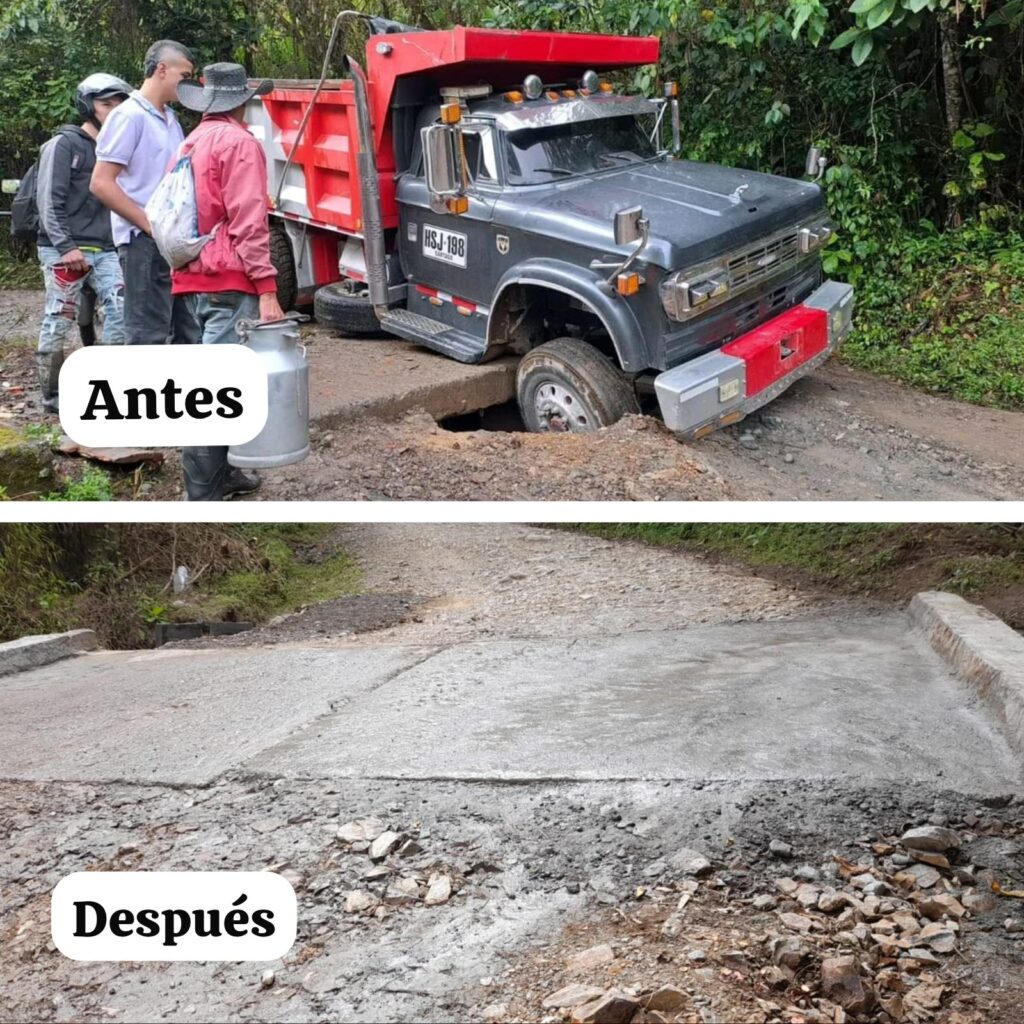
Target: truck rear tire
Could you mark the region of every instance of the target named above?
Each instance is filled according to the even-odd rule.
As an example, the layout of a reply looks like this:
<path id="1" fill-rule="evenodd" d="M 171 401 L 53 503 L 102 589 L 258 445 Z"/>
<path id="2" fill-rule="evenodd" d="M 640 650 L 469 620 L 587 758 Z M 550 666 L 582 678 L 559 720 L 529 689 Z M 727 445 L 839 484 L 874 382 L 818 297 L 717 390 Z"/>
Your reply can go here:
<path id="1" fill-rule="evenodd" d="M 317 323 L 351 337 L 377 337 L 383 334 L 379 321 L 367 295 L 359 295 L 351 293 L 347 282 L 337 282 L 319 288 L 314 296 L 314 312 Z"/>
<path id="2" fill-rule="evenodd" d="M 270 256 L 272 264 L 277 273 L 277 299 L 283 311 L 293 310 L 297 295 L 297 279 L 294 255 L 290 239 L 284 225 L 278 222 L 277 218 L 270 218 Z"/>
<path id="3" fill-rule="evenodd" d="M 632 380 L 592 345 L 575 338 L 564 337 L 547 342 L 533 349 L 523 357 L 517 369 L 516 384 L 517 399 L 524 424 L 530 432 L 587 432 L 611 425 L 626 415 L 639 413 L 640 409 Z"/>

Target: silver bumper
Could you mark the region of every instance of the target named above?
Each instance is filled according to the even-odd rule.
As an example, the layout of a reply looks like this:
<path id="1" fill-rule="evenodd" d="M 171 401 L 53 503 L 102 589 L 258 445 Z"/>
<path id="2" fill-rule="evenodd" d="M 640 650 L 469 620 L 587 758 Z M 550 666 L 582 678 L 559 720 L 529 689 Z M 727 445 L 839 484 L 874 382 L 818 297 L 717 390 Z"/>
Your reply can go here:
<path id="1" fill-rule="evenodd" d="M 831 356 L 845 339 L 851 327 L 854 295 L 852 286 L 828 280 L 799 305 L 811 309 L 824 310 L 827 318 L 827 341 L 824 349 L 802 362 L 791 371 L 753 394 L 747 394 L 747 361 L 722 350 L 711 352 L 662 373 L 655 378 L 654 385 L 662 416 L 668 428 L 686 438 L 702 437 L 721 426 L 737 422 L 776 397 Z"/>

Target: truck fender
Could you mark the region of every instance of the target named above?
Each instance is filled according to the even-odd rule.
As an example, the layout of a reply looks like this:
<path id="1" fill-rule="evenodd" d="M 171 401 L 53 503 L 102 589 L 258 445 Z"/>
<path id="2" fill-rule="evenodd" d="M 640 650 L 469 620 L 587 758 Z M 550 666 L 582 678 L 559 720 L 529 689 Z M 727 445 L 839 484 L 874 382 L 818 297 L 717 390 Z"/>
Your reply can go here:
<path id="1" fill-rule="evenodd" d="M 497 285 L 488 320 L 487 333 L 488 348 L 501 344 L 503 339 L 495 336 L 501 318 L 495 315 L 501 308 L 508 289 L 515 285 L 529 285 L 547 288 L 573 297 L 590 309 L 600 319 L 612 342 L 621 368 L 627 372 L 639 372 L 647 368 L 644 337 L 633 311 L 624 299 L 605 285 L 603 277 L 591 270 L 562 260 L 541 257 L 525 261 L 509 269 L 502 277 Z"/>

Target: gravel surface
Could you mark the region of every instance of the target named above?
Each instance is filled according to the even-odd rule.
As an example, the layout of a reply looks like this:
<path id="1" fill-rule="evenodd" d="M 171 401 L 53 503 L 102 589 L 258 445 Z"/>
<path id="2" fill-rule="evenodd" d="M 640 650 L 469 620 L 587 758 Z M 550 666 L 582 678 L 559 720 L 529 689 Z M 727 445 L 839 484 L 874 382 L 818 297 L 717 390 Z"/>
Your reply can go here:
<path id="1" fill-rule="evenodd" d="M 812 609 L 866 609 L 872 604 L 800 590 L 752 575 L 740 569 L 706 563 L 694 555 L 657 549 L 638 543 L 610 542 L 566 531 L 515 525 L 383 524 L 345 524 L 335 530 L 336 541 L 360 563 L 369 595 L 318 605 L 257 630 L 226 638 L 191 640 L 177 646 L 235 646 L 282 642 L 310 642 L 320 646 L 357 643 L 445 644 L 489 637 L 603 637 L 642 631 L 672 630 L 689 625 L 798 617 Z M 362 633 L 365 622 L 376 622 L 375 633 Z"/>
<path id="2" fill-rule="evenodd" d="M 831 361 L 757 414 L 694 445 L 682 445 L 654 418 L 634 415 L 606 430 L 586 436 L 541 436 L 506 430 L 451 431 L 438 426 L 426 412 L 410 412 L 394 423 L 368 417 L 312 433 L 312 455 L 301 465 L 265 472 L 263 488 L 247 500 L 521 500 L 1020 499 L 1024 467 L 1024 413 L 992 410 L 940 398 L 898 386 Z M 43 416 L 37 402 L 31 345 L 40 299 L 38 291 L 0 291 L 0 423 L 18 426 L 57 420 Z M 130 472 L 121 470 L 122 496 L 176 501 L 182 494 L 178 453 L 170 451 L 163 470 L 138 487 L 129 486 Z M 306 336 L 329 344 L 330 336 L 313 325 Z M 66 472 L 76 461 L 61 456 L 60 466 Z"/>

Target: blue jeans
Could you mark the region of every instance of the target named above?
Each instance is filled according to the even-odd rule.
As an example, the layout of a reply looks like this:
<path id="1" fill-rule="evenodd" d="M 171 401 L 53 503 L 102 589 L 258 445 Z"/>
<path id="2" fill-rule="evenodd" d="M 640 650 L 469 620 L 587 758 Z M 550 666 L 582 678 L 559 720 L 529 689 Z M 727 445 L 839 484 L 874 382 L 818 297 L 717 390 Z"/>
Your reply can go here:
<path id="1" fill-rule="evenodd" d="M 258 320 L 259 302 L 257 295 L 240 292 L 229 291 L 212 293 L 196 293 L 183 296 L 187 307 L 199 325 L 202 344 L 238 343 L 237 324 L 241 319 Z"/>
<path id="2" fill-rule="evenodd" d="M 104 328 L 101 344 L 120 344 L 124 342 L 123 300 L 123 282 L 119 260 L 113 251 L 83 253 L 88 266 L 87 271 L 72 270 L 61 263 L 61 255 L 55 247 L 38 246 L 37 251 L 44 277 L 45 303 L 37 350 L 37 375 L 44 411 L 58 413 L 58 381 L 65 354 L 65 344 L 72 326 L 77 324 L 83 288 L 88 283 L 105 310 Z"/>
<path id="3" fill-rule="evenodd" d="M 241 319 L 258 320 L 259 303 L 257 295 L 239 292 L 219 292 L 215 293 L 196 293 L 183 296 L 187 308 L 198 323 L 202 333 L 202 344 L 238 343 L 237 324 Z M 223 500 L 225 484 L 232 468 L 227 463 L 227 446 L 194 446 L 184 448 L 182 456 L 183 469 L 188 500 Z"/>
<path id="4" fill-rule="evenodd" d="M 86 271 L 71 271 L 60 263 L 61 255 L 55 247 L 38 246 L 37 251 L 44 275 L 45 293 L 45 311 L 40 332 L 38 349 L 39 353 L 62 352 L 69 332 L 76 323 L 79 300 L 84 285 L 88 282 L 95 292 L 104 309 L 105 317 L 101 344 L 120 344 L 124 342 L 123 301 L 123 282 L 119 259 L 115 251 L 83 253 L 90 268 Z"/>

